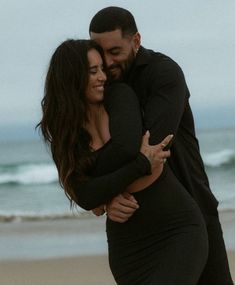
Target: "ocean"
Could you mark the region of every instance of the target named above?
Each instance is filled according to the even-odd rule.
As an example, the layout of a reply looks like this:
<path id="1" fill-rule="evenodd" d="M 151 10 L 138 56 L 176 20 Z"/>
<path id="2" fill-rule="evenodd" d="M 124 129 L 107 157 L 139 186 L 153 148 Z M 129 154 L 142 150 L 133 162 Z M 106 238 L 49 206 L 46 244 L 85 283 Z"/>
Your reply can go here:
<path id="1" fill-rule="evenodd" d="M 57 171 L 51 159 L 49 150 L 46 147 L 43 142 L 39 141 L 15 141 L 0 143 L 0 221 L 5 222 L 27 220 L 41 220 L 67 218 L 72 218 L 85 214 L 85 211 L 78 207 L 72 211 L 68 200 L 58 182 L 58 178 Z M 214 129 L 216 130 L 197 131 L 200 144 L 201 152 L 209 179 L 212 191 L 220 203 L 219 207 L 220 211 L 235 211 L 235 129 Z"/>

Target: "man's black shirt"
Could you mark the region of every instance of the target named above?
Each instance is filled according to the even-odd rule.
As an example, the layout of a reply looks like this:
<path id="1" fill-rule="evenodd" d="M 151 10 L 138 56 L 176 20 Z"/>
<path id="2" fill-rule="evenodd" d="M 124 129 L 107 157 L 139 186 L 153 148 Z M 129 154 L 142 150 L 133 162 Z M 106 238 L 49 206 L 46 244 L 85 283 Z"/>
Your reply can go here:
<path id="1" fill-rule="evenodd" d="M 150 144 L 158 144 L 163 138 L 169 134 L 174 134 L 173 143 L 171 149 L 171 156 L 168 160 L 171 168 L 179 180 L 196 201 L 204 214 L 217 214 L 217 209 L 218 203 L 210 189 L 208 179 L 200 153 L 199 145 L 195 133 L 195 129 L 193 117 L 189 102 L 190 94 L 182 71 L 178 64 L 166 55 L 149 50 L 141 47 L 138 52 L 136 59 L 125 81 L 133 88 L 137 95 L 141 104 L 143 115 L 143 122 L 145 130 L 150 130 Z"/>

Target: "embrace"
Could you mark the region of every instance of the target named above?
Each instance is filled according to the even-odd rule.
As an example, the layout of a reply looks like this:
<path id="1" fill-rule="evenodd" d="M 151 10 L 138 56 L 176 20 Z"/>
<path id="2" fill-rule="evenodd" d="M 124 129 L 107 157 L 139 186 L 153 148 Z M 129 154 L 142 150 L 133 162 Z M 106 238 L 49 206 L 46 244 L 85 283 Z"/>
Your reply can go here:
<path id="1" fill-rule="evenodd" d="M 91 40 L 67 40 L 56 49 L 51 59 L 45 83 L 45 93 L 42 102 L 43 115 L 39 125 L 46 142 L 50 145 L 53 159 L 57 167 L 61 185 L 71 202 L 87 210 L 92 210 L 97 216 L 107 212 L 106 223 L 110 269 L 118 285 L 233 285 L 217 210 L 218 203 L 211 190 L 200 153 L 198 141 L 196 137 L 193 117 L 189 103 L 190 94 L 182 71 L 178 64 L 169 57 L 141 46 L 141 39 L 133 15 L 128 11 L 119 7 L 108 7 L 99 11 L 91 20 L 89 30 Z"/>

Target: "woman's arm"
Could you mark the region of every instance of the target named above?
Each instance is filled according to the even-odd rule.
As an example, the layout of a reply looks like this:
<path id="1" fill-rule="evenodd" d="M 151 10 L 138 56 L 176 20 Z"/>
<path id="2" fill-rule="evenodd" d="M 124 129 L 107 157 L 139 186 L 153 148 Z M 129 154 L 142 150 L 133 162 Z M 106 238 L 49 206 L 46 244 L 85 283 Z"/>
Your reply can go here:
<path id="1" fill-rule="evenodd" d="M 86 210 L 90 210 L 110 201 L 112 198 L 125 191 L 128 186 L 133 182 L 140 177 L 147 177 L 152 171 L 156 178 L 156 173 L 160 174 L 165 157 L 169 157 L 170 153 L 162 150 L 163 146 L 167 145 L 171 139 L 171 136 L 167 136 L 160 144 L 153 146 L 149 146 L 149 132 L 143 138 L 140 150 L 138 154 L 136 159 L 117 170 L 109 174 L 91 179 L 87 181 L 82 182 L 78 179 L 78 175 L 75 174 L 73 181 L 74 185 L 74 189 L 76 189 L 77 197 L 77 204 Z"/>
<path id="2" fill-rule="evenodd" d="M 102 176 L 93 178 L 83 182 L 79 181 L 78 176 L 75 172 L 73 179 L 73 186 L 76 191 L 77 198 L 76 203 L 81 207 L 87 210 L 93 209 L 109 201 L 114 197 L 125 190 L 127 186 L 140 177 L 149 174 L 151 170 L 151 166 L 149 160 L 143 154 L 139 153 L 136 159 L 119 169 L 109 174 Z"/>
<path id="3" fill-rule="evenodd" d="M 142 120 L 139 102 L 135 93 L 129 86 L 123 83 L 114 83 L 109 86 L 106 89 L 104 104 L 109 116 L 109 129 L 111 137 L 111 141 L 105 148 L 97 159 L 96 164 L 96 176 L 100 176 L 116 170 L 136 158 L 139 152 L 143 133 L 142 132 Z"/>
<path id="4" fill-rule="evenodd" d="M 85 182 L 81 183 L 78 178 L 78 174 L 74 173 L 72 179 L 72 183 L 77 195 L 77 204 L 82 207 L 89 210 L 109 201 L 115 196 L 125 190 L 127 186 L 136 179 L 150 172 L 150 165 L 146 158 L 139 153 L 142 136 L 142 122 L 140 109 L 138 100 L 135 94 L 130 87 L 123 83 L 115 83 L 107 87 L 104 104 L 109 115 L 109 129 L 111 137 L 111 141 L 105 147 L 97 157 L 94 171 L 93 172 L 94 176 Z"/>
<path id="5" fill-rule="evenodd" d="M 109 117 L 111 138 L 111 142 L 104 148 L 98 156 L 96 161 L 95 168 L 93 172 L 94 176 L 85 182 L 81 183 L 78 178 L 78 174 L 74 174 L 72 183 L 77 195 L 77 204 L 83 208 L 89 210 L 94 208 L 109 201 L 118 194 L 123 192 L 130 184 L 138 178 L 151 173 L 149 160 L 154 163 L 146 151 L 146 156 L 140 153 L 140 149 L 142 137 L 142 123 L 140 109 L 138 100 L 135 94 L 127 85 L 120 83 L 116 83 L 108 87 L 105 104 Z"/>

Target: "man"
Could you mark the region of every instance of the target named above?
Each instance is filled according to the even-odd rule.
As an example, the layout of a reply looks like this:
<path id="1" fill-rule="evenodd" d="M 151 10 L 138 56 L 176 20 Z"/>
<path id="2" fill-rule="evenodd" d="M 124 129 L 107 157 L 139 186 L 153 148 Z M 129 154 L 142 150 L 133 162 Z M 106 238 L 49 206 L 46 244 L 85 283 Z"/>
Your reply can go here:
<path id="1" fill-rule="evenodd" d="M 138 32 L 134 18 L 130 12 L 118 7 L 108 7 L 98 12 L 91 21 L 89 30 L 91 38 L 101 45 L 103 49 L 107 66 L 113 80 L 123 80 L 133 88 L 139 99 L 144 115 L 144 126 L 146 130 L 150 130 L 150 144 L 157 144 L 168 134 L 174 134 L 174 141 L 171 148 L 171 156 L 168 160 L 171 168 L 178 179 L 196 201 L 202 211 L 207 227 L 210 251 L 207 264 L 198 284 L 202 285 L 229 285 L 233 284 L 229 270 L 226 252 L 217 210 L 218 203 L 211 191 L 200 153 L 195 131 L 193 118 L 189 103 L 189 93 L 182 70 L 172 59 L 165 55 L 145 49 L 140 45 L 141 37 Z M 138 206 L 133 196 L 127 194 L 117 196 L 107 207 L 107 213 L 110 219 L 117 222 L 125 222 L 136 210 Z"/>

